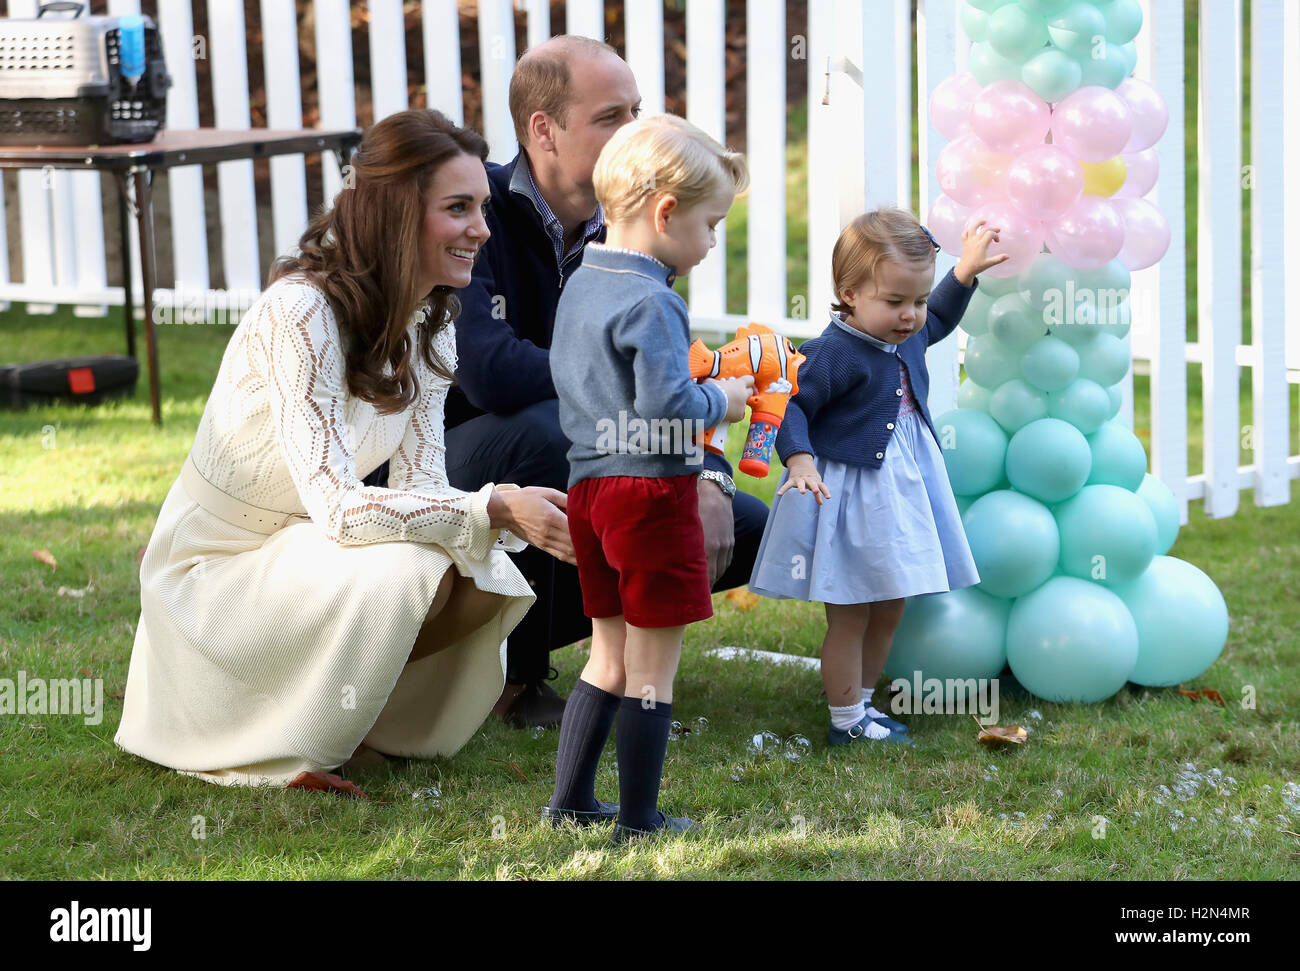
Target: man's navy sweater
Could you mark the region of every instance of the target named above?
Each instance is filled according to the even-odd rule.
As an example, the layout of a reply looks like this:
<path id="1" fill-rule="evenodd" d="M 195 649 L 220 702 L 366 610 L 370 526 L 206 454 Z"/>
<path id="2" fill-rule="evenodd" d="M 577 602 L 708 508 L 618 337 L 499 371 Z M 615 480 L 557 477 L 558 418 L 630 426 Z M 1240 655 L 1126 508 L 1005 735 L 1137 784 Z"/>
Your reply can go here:
<path id="1" fill-rule="evenodd" d="M 449 389 L 446 404 L 446 427 L 451 428 L 486 413 L 507 414 L 536 403 L 557 397 L 550 369 L 550 356 L 556 309 L 565 284 L 582 263 L 582 251 L 570 257 L 561 268 L 557 267 L 554 244 L 533 201 L 509 189 L 512 178 L 524 156 L 522 150 L 508 165 L 486 164 L 491 200 L 486 220 L 491 236 L 476 260 L 470 285 L 456 292 L 462 307 L 456 323 L 457 353 L 457 385 Z M 731 467 L 723 457 L 707 453 L 703 467 L 730 473 Z M 604 228 L 590 241 L 605 242 Z"/>
<path id="2" fill-rule="evenodd" d="M 798 371 L 798 392 L 791 400 L 775 443 L 782 462 L 795 454 L 803 452 L 857 466 L 880 468 L 897 419 L 902 393 L 898 362 L 907 366 L 909 380 L 922 415 L 933 434 L 934 430 L 928 408 L 928 371 L 925 359 L 926 348 L 948 336 L 955 329 L 979 283 L 977 278 L 971 287 L 963 286 L 950 271 L 930 295 L 925 326 L 890 352 L 877 347 L 847 325 L 833 321 L 820 336 L 804 342 L 799 349 L 807 358 Z"/>

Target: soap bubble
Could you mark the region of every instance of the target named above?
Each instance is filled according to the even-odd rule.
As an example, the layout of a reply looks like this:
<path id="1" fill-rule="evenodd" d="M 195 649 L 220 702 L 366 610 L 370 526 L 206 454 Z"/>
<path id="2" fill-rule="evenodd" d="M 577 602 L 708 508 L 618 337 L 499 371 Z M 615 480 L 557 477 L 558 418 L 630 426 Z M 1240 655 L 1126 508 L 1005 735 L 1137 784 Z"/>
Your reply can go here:
<path id="1" fill-rule="evenodd" d="M 753 736 L 747 746 L 748 753 L 755 756 L 762 755 L 771 758 L 781 749 L 782 743 L 780 737 L 771 731 L 763 731 Z"/>
<path id="2" fill-rule="evenodd" d="M 808 738 L 800 734 L 795 734 L 786 741 L 784 755 L 788 761 L 797 762 L 812 752 L 812 745 Z"/>
<path id="3" fill-rule="evenodd" d="M 423 800 L 430 804 L 437 804 L 441 797 L 441 790 L 436 786 L 431 786 L 415 790 L 413 794 L 413 800 Z"/>

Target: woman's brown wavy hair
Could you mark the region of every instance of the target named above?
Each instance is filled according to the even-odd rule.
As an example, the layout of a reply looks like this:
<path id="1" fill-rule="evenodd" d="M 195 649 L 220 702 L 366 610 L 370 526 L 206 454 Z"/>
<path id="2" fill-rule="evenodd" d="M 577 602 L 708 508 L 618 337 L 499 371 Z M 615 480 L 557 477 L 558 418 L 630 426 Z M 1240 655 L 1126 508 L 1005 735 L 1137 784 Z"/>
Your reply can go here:
<path id="1" fill-rule="evenodd" d="M 338 322 L 345 353 L 348 390 L 383 413 L 398 413 L 416 402 L 419 393 L 407 331 L 412 315 L 426 299 L 430 309 L 417 329 L 418 351 L 433 372 L 454 381 L 451 369 L 433 352 L 433 338 L 458 315 L 461 307 L 450 286 L 436 286 L 428 293 L 419 292 L 419 241 L 425 194 L 440 166 L 463 153 L 485 160 L 489 149 L 480 134 L 457 126 L 437 110 L 413 109 L 389 115 L 366 132 L 344 175 L 344 186 L 330 208 L 324 208 L 310 221 L 298 244 L 299 252 L 275 261 L 268 283 L 295 272 L 303 275 L 323 291 Z M 392 365 L 392 375 L 384 376 L 384 364 Z"/>

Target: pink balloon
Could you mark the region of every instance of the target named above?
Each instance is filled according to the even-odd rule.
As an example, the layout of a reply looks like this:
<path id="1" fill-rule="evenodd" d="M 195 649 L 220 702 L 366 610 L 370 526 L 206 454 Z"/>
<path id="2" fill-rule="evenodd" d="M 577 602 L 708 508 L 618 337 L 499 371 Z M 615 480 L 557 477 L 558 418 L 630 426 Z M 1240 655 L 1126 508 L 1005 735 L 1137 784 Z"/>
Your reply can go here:
<path id="1" fill-rule="evenodd" d="M 939 187 L 944 193 L 963 206 L 971 206 L 1003 196 L 1006 172 L 1011 157 L 995 154 L 973 132 L 960 137 L 946 146 L 940 153 L 936 166 L 936 175 Z"/>
<path id="2" fill-rule="evenodd" d="M 1040 221 L 1049 221 L 1060 217 L 1079 199 L 1084 187 L 1084 178 L 1082 170 L 1074 158 L 1058 146 L 1043 144 L 1034 147 L 1016 157 L 1006 172 L 1006 195 L 1010 202 L 1025 216 Z"/>
<path id="3" fill-rule="evenodd" d="M 926 221 L 926 225 L 946 253 L 960 256 L 962 250 L 961 236 L 970 211 L 946 195 L 940 194 L 931 207 Z"/>
<path id="4" fill-rule="evenodd" d="M 1124 153 L 1134 153 L 1151 148 L 1165 132 L 1169 118 L 1168 106 L 1159 91 L 1149 83 L 1133 77 L 1128 77 L 1114 91 L 1129 107 L 1133 124 L 1131 136 L 1123 149 Z"/>
<path id="5" fill-rule="evenodd" d="M 1124 223 L 1117 209 L 1109 200 L 1096 195 L 1084 193 L 1076 204 L 1050 226 L 1047 236 L 1047 244 L 1051 252 L 1068 265 L 1077 269 L 1096 269 L 1117 258 L 1124 244 Z"/>
<path id="6" fill-rule="evenodd" d="M 1100 162 L 1110 159 L 1124 151 L 1133 131 L 1132 113 L 1125 101 L 1109 88 L 1094 85 L 1080 88 L 1057 104 L 1052 114 L 1051 127 L 1054 141 L 1081 161 Z"/>
<path id="7" fill-rule="evenodd" d="M 973 131 L 995 152 L 1002 154 L 1018 154 L 1043 141 L 1051 125 L 1051 109 L 1031 88 L 1019 81 L 1002 79 L 986 86 L 971 105 L 970 122 Z"/>
<path id="8" fill-rule="evenodd" d="M 945 139 L 954 140 L 959 136 L 961 127 L 968 122 L 971 106 L 975 98 L 980 94 L 981 86 L 971 73 L 963 72 L 944 79 L 934 90 L 929 103 L 930 117 L 935 127 Z"/>
<path id="9" fill-rule="evenodd" d="M 1045 228 L 1042 223 L 1021 213 L 1005 201 L 996 201 L 981 205 L 970 212 L 964 228 L 970 228 L 980 221 L 985 220 L 988 226 L 997 230 L 998 239 L 989 246 L 987 253 L 991 258 L 1005 252 L 1011 257 L 997 266 L 984 271 L 984 275 L 1000 278 L 1014 276 L 1024 271 L 1040 252 L 1044 238 Z M 961 253 L 960 240 L 956 252 Z"/>
<path id="10" fill-rule="evenodd" d="M 1123 198 L 1114 201 L 1114 205 L 1122 219 L 1125 231 L 1123 247 L 1119 254 L 1119 260 L 1130 270 L 1138 270 L 1151 266 L 1164 257 L 1170 243 L 1171 231 L 1167 220 L 1159 208 L 1145 199 Z"/>
<path id="11" fill-rule="evenodd" d="M 1157 149 L 1153 147 L 1141 152 L 1123 155 L 1126 166 L 1126 181 L 1112 198 L 1139 198 L 1146 195 L 1155 185 L 1159 172 L 1159 161 Z"/>

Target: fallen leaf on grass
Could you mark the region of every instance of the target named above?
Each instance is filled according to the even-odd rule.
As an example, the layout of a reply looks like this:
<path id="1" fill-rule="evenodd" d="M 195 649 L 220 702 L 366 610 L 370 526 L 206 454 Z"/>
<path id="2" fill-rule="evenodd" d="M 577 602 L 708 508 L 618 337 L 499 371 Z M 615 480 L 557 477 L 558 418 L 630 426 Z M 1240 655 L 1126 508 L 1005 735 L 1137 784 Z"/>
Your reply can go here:
<path id="1" fill-rule="evenodd" d="M 744 611 L 752 610 L 759 603 L 759 596 L 744 589 L 738 588 L 732 590 L 725 595 L 725 599 L 730 602 L 738 609 Z"/>
<path id="2" fill-rule="evenodd" d="M 976 722 L 980 727 L 980 732 L 977 738 L 978 742 L 988 747 L 1000 747 L 1006 745 L 1014 745 L 1023 744 L 1027 741 L 1028 735 L 1025 729 L 1019 725 L 999 726 L 982 726 L 976 717 Z"/>
<path id="3" fill-rule="evenodd" d="M 519 776 L 524 782 L 528 782 L 527 776 L 522 771 L 517 764 L 513 762 L 491 758 L 490 757 L 486 760 L 510 766 Z"/>
<path id="4" fill-rule="evenodd" d="M 40 549 L 38 550 L 33 550 L 33 555 L 35 559 L 50 566 L 53 570 L 57 570 L 57 560 L 48 549 Z"/>
<path id="5" fill-rule="evenodd" d="M 331 792 L 369 800 L 368 796 L 355 784 L 331 773 L 319 772 L 300 772 L 286 787 L 310 790 Z"/>
<path id="6" fill-rule="evenodd" d="M 1203 697 L 1220 707 L 1225 707 L 1225 702 L 1221 695 L 1217 690 L 1211 689 L 1203 689 L 1196 691 L 1190 691 L 1179 688 L 1180 693 L 1192 700 L 1197 700 Z"/>

